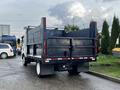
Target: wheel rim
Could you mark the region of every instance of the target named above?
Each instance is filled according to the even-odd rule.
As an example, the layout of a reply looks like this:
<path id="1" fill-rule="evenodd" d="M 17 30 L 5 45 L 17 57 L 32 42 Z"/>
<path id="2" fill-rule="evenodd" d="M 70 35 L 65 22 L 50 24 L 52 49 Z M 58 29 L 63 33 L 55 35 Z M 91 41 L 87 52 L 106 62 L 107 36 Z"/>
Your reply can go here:
<path id="1" fill-rule="evenodd" d="M 40 63 L 37 63 L 36 69 L 37 73 L 37 75 L 40 75 Z"/>
<path id="2" fill-rule="evenodd" d="M 3 59 L 7 58 L 7 55 L 6 54 L 2 54 L 1 56 Z"/>

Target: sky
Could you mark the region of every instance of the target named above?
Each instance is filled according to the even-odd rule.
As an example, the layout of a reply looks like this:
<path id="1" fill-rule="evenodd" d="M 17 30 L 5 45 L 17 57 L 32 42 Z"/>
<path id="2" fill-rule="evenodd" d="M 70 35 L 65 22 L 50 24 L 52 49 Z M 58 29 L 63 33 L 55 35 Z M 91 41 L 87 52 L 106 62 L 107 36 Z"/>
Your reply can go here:
<path id="1" fill-rule="evenodd" d="M 62 27 L 65 25 L 69 24 L 73 24 L 77 25 L 81 28 L 85 28 L 88 27 L 91 20 L 97 21 L 98 25 L 98 28 L 101 29 L 103 21 L 104 20 L 106 19 L 111 27 L 113 15 L 114 16 L 115 14 L 119 19 L 120 17 L 120 0 L 1 0 L 0 7 L 0 24 L 6 24 L 11 25 L 11 34 L 18 36 L 16 37 L 21 37 L 24 33 L 24 27 L 28 25 L 36 26 L 40 25 L 41 17 L 47 17 L 47 26 L 50 27 L 50 26 L 55 27 Z"/>

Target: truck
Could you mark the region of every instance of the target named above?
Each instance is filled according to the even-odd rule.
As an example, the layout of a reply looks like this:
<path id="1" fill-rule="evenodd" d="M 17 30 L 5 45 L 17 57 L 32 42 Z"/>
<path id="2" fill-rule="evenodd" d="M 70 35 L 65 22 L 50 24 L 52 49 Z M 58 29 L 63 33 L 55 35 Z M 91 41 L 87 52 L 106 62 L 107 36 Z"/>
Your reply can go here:
<path id="1" fill-rule="evenodd" d="M 22 61 L 24 66 L 26 66 L 32 62 L 35 62 L 36 64 L 36 75 L 39 77 L 55 74 L 55 72 L 60 71 L 69 71 L 67 72 L 71 75 L 77 75 L 81 72 L 87 72 L 89 69 L 89 62 L 96 61 L 97 59 L 97 24 L 95 21 L 91 21 L 90 26 L 89 28 L 83 29 L 77 31 L 69 32 L 65 32 L 65 30 L 60 30 L 57 28 L 47 28 L 46 23 L 46 17 L 43 17 L 41 20 L 41 24 L 38 26 L 29 26 L 25 27 L 26 31 L 24 36 L 22 38 L 23 43 L 22 48 Z"/>
<path id="2" fill-rule="evenodd" d="M 10 35 L 10 25 L 0 24 L 0 36 L 5 35 Z"/>
<path id="3" fill-rule="evenodd" d="M 16 53 L 16 36 L 12 35 L 14 36 L 10 35 L 2 35 L 0 38 L 0 43 L 5 43 L 10 44 L 13 49 L 14 55 L 15 57 Z"/>

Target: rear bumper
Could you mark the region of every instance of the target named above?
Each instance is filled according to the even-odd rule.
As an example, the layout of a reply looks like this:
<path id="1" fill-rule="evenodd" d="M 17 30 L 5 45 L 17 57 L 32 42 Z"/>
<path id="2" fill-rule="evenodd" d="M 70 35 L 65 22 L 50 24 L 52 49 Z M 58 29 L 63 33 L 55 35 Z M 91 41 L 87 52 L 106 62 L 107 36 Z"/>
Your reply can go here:
<path id="1" fill-rule="evenodd" d="M 55 58 L 51 60 L 47 59 L 43 59 L 38 57 L 31 56 L 27 56 L 26 58 L 28 61 L 29 63 L 29 61 L 32 62 L 36 62 L 38 60 L 42 61 L 43 64 L 60 64 L 73 63 L 78 63 L 91 62 L 95 62 L 97 60 L 95 56 L 94 59 L 95 60 L 89 59 L 73 59 L 75 60 L 71 59 L 67 60 L 68 59 L 60 60 L 56 60 Z"/>
<path id="2" fill-rule="evenodd" d="M 12 52 L 8 54 L 8 57 L 14 56 L 14 53 Z"/>
<path id="3" fill-rule="evenodd" d="M 74 60 L 54 60 L 44 61 L 43 63 L 47 64 L 45 63 L 50 64 L 60 64 L 73 63 L 77 64 L 78 63 L 89 62 L 93 62 L 93 60 L 87 60 L 89 59 L 84 60 L 86 59 L 80 60 L 76 60 L 78 59 Z M 95 58 L 94 63 L 96 60 Z"/>

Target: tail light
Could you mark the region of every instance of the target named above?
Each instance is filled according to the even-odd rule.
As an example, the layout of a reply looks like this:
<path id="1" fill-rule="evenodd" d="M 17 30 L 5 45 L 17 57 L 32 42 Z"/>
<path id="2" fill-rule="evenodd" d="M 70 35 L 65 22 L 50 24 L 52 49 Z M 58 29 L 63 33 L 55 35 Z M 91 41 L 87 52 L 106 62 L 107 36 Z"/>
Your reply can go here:
<path id="1" fill-rule="evenodd" d="M 47 57 L 47 43 L 48 42 L 44 41 L 44 53 Z"/>
<path id="2" fill-rule="evenodd" d="M 98 54 L 100 52 L 100 48 L 98 47 L 96 47 L 96 53 Z"/>

